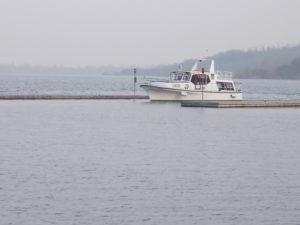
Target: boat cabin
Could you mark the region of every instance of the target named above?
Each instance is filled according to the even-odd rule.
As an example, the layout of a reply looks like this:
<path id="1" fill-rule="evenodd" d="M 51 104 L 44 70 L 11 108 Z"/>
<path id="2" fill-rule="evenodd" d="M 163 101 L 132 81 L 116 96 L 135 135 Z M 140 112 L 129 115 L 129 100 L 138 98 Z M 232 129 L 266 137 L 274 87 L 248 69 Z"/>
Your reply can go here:
<path id="1" fill-rule="evenodd" d="M 171 81 L 176 82 L 188 82 L 190 81 L 196 85 L 205 85 L 211 82 L 209 75 L 208 75 L 204 73 L 196 73 L 191 74 L 191 72 L 181 72 L 175 71 L 177 72 L 173 72 L 170 74 L 171 80 Z"/>
<path id="2" fill-rule="evenodd" d="M 219 91 L 234 91 L 235 89 L 234 82 L 233 84 L 232 77 L 232 73 L 224 71 L 215 71 L 214 66 L 214 61 L 211 62 L 210 70 L 206 69 L 210 67 L 208 67 L 208 63 L 207 61 L 199 60 L 201 61 L 197 61 L 190 72 L 179 71 L 171 72 L 170 75 L 170 81 L 168 82 L 181 83 L 188 83 L 190 82 L 194 84 L 195 89 L 199 89 L 203 88 L 204 85 L 210 84 L 213 80 L 217 81 L 212 83 L 216 87 L 212 87 L 216 89 Z"/>

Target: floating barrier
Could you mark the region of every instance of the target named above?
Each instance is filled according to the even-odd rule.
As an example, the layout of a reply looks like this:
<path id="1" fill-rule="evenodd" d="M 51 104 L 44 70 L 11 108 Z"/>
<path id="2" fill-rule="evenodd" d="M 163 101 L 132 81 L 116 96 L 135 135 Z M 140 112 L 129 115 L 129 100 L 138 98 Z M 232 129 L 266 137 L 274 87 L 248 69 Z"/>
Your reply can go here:
<path id="1" fill-rule="evenodd" d="M 94 100 L 121 100 L 140 99 L 149 99 L 149 97 L 148 96 L 140 95 L 0 95 L 0 100 Z"/>

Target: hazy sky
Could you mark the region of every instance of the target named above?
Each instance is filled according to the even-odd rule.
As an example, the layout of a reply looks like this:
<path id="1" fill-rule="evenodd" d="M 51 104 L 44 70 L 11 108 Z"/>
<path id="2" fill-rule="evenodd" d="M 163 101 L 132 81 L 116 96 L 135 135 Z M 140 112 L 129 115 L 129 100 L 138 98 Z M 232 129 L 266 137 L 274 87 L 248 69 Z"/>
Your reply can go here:
<path id="1" fill-rule="evenodd" d="M 21 64 L 25 63 L 47 65 L 68 65 L 72 66 L 95 65 L 149 65 L 153 64 L 177 62 L 183 59 L 203 56 L 208 48 L 209 55 L 229 49 L 245 49 L 252 47 L 300 43 L 300 0 L 141 0 L 0 0 L 0 63 L 12 63 Z"/>

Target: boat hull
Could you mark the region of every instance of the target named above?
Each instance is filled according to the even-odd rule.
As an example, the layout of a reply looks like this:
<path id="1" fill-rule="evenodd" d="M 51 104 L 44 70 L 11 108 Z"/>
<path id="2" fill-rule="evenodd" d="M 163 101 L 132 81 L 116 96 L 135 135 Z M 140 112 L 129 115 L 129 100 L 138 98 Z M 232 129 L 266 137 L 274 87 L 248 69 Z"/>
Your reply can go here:
<path id="1" fill-rule="evenodd" d="M 224 100 L 242 100 L 242 94 L 241 92 L 237 92 L 231 91 L 233 92 L 225 91 L 216 92 L 208 91 L 204 91 L 196 90 L 198 91 L 182 90 L 175 89 L 159 88 L 156 87 L 145 85 L 140 86 L 145 89 L 149 95 L 150 100 L 153 101 L 191 101 L 196 100 L 194 101 L 201 100 L 205 101 Z"/>

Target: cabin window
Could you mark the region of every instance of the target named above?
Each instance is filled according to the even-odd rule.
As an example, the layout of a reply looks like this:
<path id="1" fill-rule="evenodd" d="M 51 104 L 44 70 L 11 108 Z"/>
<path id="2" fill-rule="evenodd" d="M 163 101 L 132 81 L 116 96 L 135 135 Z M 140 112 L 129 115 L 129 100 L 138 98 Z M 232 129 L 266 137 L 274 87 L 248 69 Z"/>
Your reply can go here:
<path id="1" fill-rule="evenodd" d="M 217 82 L 217 84 L 219 91 L 225 90 L 234 91 L 234 87 L 232 82 Z"/>
<path id="2" fill-rule="evenodd" d="M 189 81 L 190 79 L 190 74 L 189 73 L 185 73 L 182 78 L 183 81 Z"/>
<path id="3" fill-rule="evenodd" d="M 171 80 L 176 81 L 189 81 L 190 79 L 190 73 L 188 72 L 173 72 L 169 75 L 171 76 Z"/>
<path id="4" fill-rule="evenodd" d="M 179 74 L 175 72 L 173 73 L 171 73 L 171 80 L 178 81 L 180 81 L 182 78 L 182 74 Z"/>
<path id="5" fill-rule="evenodd" d="M 192 77 L 191 82 L 195 84 L 196 85 L 205 85 L 209 83 L 210 83 L 210 79 L 208 75 L 204 74 L 194 74 Z"/>
<path id="6" fill-rule="evenodd" d="M 177 81 L 180 81 L 182 79 L 182 75 L 177 75 L 176 78 Z"/>

